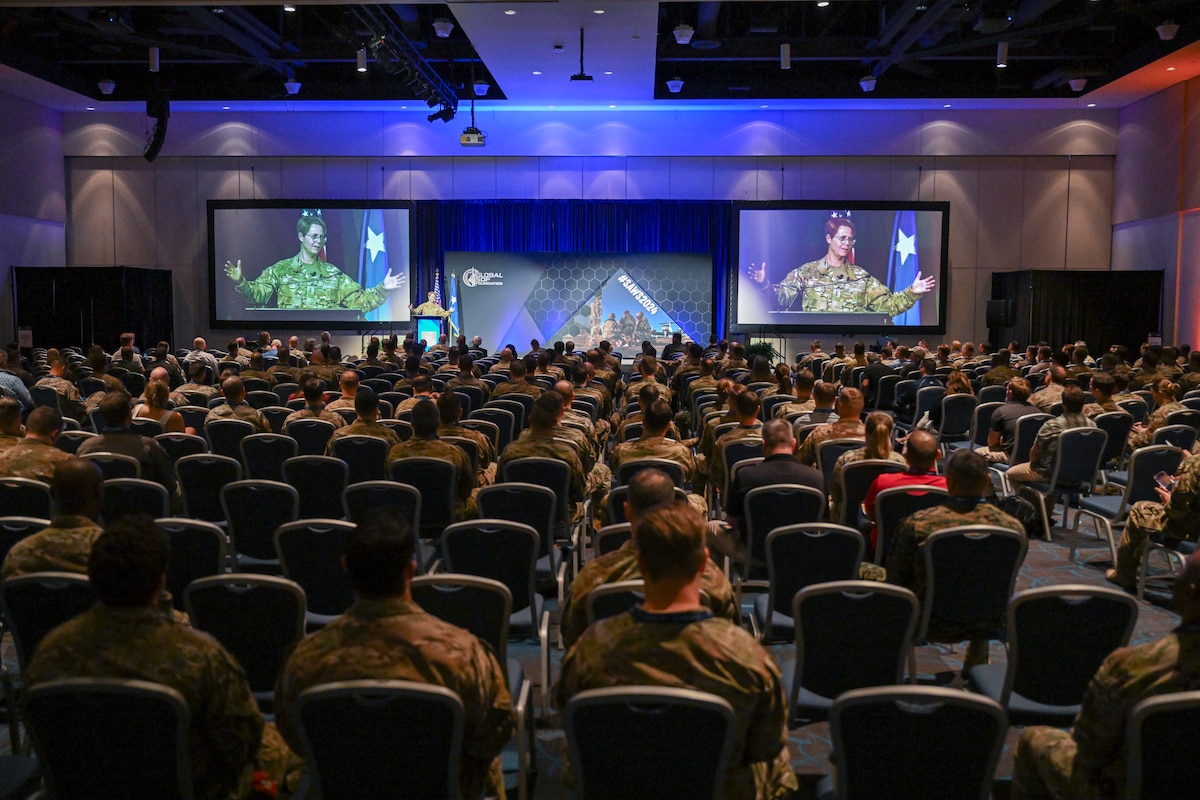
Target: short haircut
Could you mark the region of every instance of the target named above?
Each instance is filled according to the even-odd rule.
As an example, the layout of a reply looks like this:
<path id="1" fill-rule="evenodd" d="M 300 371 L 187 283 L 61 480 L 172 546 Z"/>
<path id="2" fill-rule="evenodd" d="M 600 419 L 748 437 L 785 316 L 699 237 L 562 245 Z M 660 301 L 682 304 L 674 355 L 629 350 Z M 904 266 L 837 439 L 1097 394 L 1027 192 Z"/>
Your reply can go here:
<path id="1" fill-rule="evenodd" d="M 956 449 L 946 461 L 945 475 L 951 491 L 960 496 L 970 495 L 975 496 L 983 496 L 990 485 L 990 479 L 986 457 L 969 449 Z"/>
<path id="2" fill-rule="evenodd" d="M 129 395 L 124 392 L 109 391 L 99 403 L 99 411 L 106 427 L 120 427 L 124 425 L 131 412 L 131 404 Z"/>
<path id="3" fill-rule="evenodd" d="M 757 416 L 761 405 L 761 399 L 757 393 L 752 391 L 743 391 L 737 395 L 734 401 L 734 407 L 736 412 L 739 417 Z"/>
<path id="4" fill-rule="evenodd" d="M 381 508 L 370 513 L 365 520 L 348 532 L 344 554 L 346 570 L 356 591 L 367 598 L 391 597 L 402 595 L 406 587 L 405 573 L 414 556 L 415 538 L 409 521 L 395 509 Z"/>
<path id="5" fill-rule="evenodd" d="M 1027 379 L 1020 377 L 1013 377 L 1008 383 L 1008 390 L 1013 401 L 1019 402 L 1027 400 L 1031 393 L 1031 387 Z"/>
<path id="6" fill-rule="evenodd" d="M 535 427 L 546 428 L 552 427 L 556 422 L 563 409 L 563 401 L 561 395 L 555 392 L 546 392 L 535 400 L 534 407 L 530 417 L 530 424 Z"/>
<path id="7" fill-rule="evenodd" d="M 1064 412 L 1073 413 L 1078 413 L 1082 411 L 1085 401 L 1083 391 L 1078 385 L 1069 385 L 1064 390 L 1061 398 Z"/>
<path id="8" fill-rule="evenodd" d="M 1114 383 L 1112 377 L 1104 373 L 1093 373 L 1089 386 L 1094 394 L 1106 396 L 1112 396 L 1114 389 Z"/>
<path id="9" fill-rule="evenodd" d="M 670 405 L 666 400 L 660 397 L 651 403 L 648 408 L 643 405 L 643 431 L 650 431 L 661 432 L 666 430 L 673 420 L 673 416 Z"/>
<path id="10" fill-rule="evenodd" d="M 166 540 L 162 531 L 148 515 L 125 515 L 108 526 L 92 545 L 88 563 L 88 574 L 91 586 L 98 599 L 107 605 L 117 607 L 132 607 L 149 604 L 154 598 L 154 594 L 167 570 L 168 552 Z"/>
<path id="11" fill-rule="evenodd" d="M 659 386 L 656 382 L 647 382 L 640 387 L 638 393 L 638 399 L 639 405 L 644 412 L 654 401 L 660 398 L 661 394 L 661 390 Z"/>
<path id="12" fill-rule="evenodd" d="M 639 515 L 649 509 L 664 503 L 674 502 L 675 493 L 675 485 L 671 477 L 665 472 L 656 468 L 639 469 L 628 481 L 628 501 L 631 509 L 634 513 Z"/>
<path id="13" fill-rule="evenodd" d="M 361 387 L 354 397 L 354 406 L 356 413 L 359 417 L 373 417 L 378 411 L 379 406 L 377 394 L 368 387 Z"/>
<path id="14" fill-rule="evenodd" d="M 312 378 L 303 382 L 302 391 L 306 403 L 310 405 L 314 405 L 324 400 L 324 390 L 322 382 L 316 378 Z"/>
<path id="15" fill-rule="evenodd" d="M 414 435 L 425 437 L 435 436 L 440 420 L 439 413 L 435 402 L 428 400 L 420 400 L 411 409 L 411 419 Z"/>
<path id="16" fill-rule="evenodd" d="M 527 372 L 526 366 L 523 361 L 515 359 L 510 363 L 510 378 L 512 379 L 523 378 Z"/>
<path id="17" fill-rule="evenodd" d="M 656 506 L 641 516 L 633 535 L 641 560 L 646 580 L 687 580 L 696 576 L 704 563 L 706 526 L 700 515 L 687 504 L 674 502 Z"/>
<path id="18" fill-rule="evenodd" d="M 865 405 L 865 398 L 860 390 L 852 388 L 843 388 L 840 393 L 838 400 L 838 406 L 842 408 L 852 416 L 859 416 Z M 846 414 L 842 414 L 839 416 L 846 416 Z"/>
<path id="19" fill-rule="evenodd" d="M 452 391 L 442 392 L 436 403 L 440 420 L 442 424 L 450 424 L 457 421 L 460 417 L 462 405 L 458 394 Z"/>
<path id="20" fill-rule="evenodd" d="M 95 461 L 74 457 L 55 463 L 51 487 L 57 508 L 57 513 L 67 515 L 83 515 L 90 503 L 99 496 L 104 479 L 103 471 Z"/>
<path id="21" fill-rule="evenodd" d="M 785 419 L 773 419 L 764 424 L 762 429 L 763 451 L 774 450 L 790 441 L 794 442 L 792 426 Z"/>
<path id="22" fill-rule="evenodd" d="M 811 371 L 806 369 L 802 369 L 794 372 L 794 383 L 798 392 L 811 393 L 814 387 L 816 381 L 815 377 Z"/>
<path id="23" fill-rule="evenodd" d="M 347 388 L 356 387 L 359 385 L 360 377 L 356 370 L 346 370 L 341 373 L 339 380 L 340 385 Z"/>
<path id="24" fill-rule="evenodd" d="M 433 388 L 433 382 L 427 375 L 419 374 L 412 378 L 411 384 L 414 394 L 419 394 L 431 392 Z"/>
<path id="25" fill-rule="evenodd" d="M 61 414 L 53 408 L 43 406 L 32 409 L 25 423 L 27 432 L 40 436 L 47 436 L 61 430 L 63 426 L 63 420 Z"/>
<path id="26" fill-rule="evenodd" d="M 922 429 L 918 429 L 911 432 L 906 440 L 905 459 L 910 468 L 926 470 L 932 469 L 937 459 L 937 437 L 929 431 Z"/>
<path id="27" fill-rule="evenodd" d="M 21 413 L 21 408 L 16 398 L 4 397 L 0 399 L 0 430 L 10 430 L 15 428 L 20 423 Z"/>
<path id="28" fill-rule="evenodd" d="M 823 381 L 820 381 L 815 383 L 812 393 L 815 405 L 820 408 L 828 408 L 832 406 L 837 396 L 837 388 L 835 384 Z"/>
<path id="29" fill-rule="evenodd" d="M 245 394 L 245 389 L 244 384 L 240 377 L 236 376 L 231 376 L 222 380 L 221 389 L 222 393 L 226 398 L 231 400 L 244 398 Z"/>
<path id="30" fill-rule="evenodd" d="M 458 360 L 460 371 L 467 372 L 473 372 L 474 358 L 469 354 L 463 353 Z"/>

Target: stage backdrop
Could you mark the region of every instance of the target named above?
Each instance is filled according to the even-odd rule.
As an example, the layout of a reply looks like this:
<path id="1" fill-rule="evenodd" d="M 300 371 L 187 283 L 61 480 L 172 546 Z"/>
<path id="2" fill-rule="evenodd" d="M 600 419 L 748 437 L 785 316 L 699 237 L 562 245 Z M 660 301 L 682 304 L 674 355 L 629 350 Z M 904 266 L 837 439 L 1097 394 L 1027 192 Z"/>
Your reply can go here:
<path id="1" fill-rule="evenodd" d="M 574 341 L 578 350 L 587 348 L 606 338 L 626 349 L 648 338 L 660 349 L 676 331 L 705 344 L 713 321 L 712 255 L 689 253 L 523 253 L 446 251 L 444 273 L 456 277 L 463 331 L 481 336 L 490 352 L 512 342 L 524 354 L 532 338 L 544 344 L 560 339 Z"/>

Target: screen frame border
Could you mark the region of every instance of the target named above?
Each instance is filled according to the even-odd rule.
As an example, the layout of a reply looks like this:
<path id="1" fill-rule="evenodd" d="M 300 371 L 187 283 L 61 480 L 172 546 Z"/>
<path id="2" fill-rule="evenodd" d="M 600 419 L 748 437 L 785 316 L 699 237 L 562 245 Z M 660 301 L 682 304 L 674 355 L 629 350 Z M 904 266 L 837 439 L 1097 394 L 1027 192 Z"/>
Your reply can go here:
<path id="1" fill-rule="evenodd" d="M 236 200 L 206 199 L 209 327 L 215 330 L 261 330 L 266 322 L 275 327 L 303 330 L 329 330 L 348 331 L 393 330 L 402 325 L 404 330 L 411 328 L 410 321 L 378 321 L 364 320 L 349 322 L 307 319 L 303 316 L 274 318 L 268 321 L 261 319 L 218 319 L 216 306 L 218 277 L 215 250 L 215 213 L 219 210 L 232 210 L 330 208 L 355 210 L 386 209 L 405 210 L 409 211 L 408 226 L 409 242 L 407 287 L 411 306 L 414 256 L 414 217 L 417 203 L 410 200 L 363 199 L 359 200 L 302 198 L 271 200 Z"/>
<path id="2" fill-rule="evenodd" d="M 726 309 L 727 329 L 730 334 L 761 334 L 768 330 L 785 334 L 820 333 L 889 334 L 903 335 L 916 334 L 945 334 L 947 327 L 950 274 L 949 261 L 950 201 L 851 201 L 847 200 L 815 201 L 782 201 L 737 201 L 733 203 L 734 219 L 731 235 L 732 267 L 727 276 L 727 304 Z M 935 324 L 906 326 L 867 324 L 852 327 L 841 324 L 822 325 L 809 323 L 797 324 L 773 323 L 745 323 L 738 320 L 738 297 L 741 267 L 739 263 L 741 230 L 741 215 L 743 211 L 772 210 L 829 211 L 833 209 L 855 211 L 941 211 L 940 265 L 937 283 L 938 301 L 938 319 Z"/>

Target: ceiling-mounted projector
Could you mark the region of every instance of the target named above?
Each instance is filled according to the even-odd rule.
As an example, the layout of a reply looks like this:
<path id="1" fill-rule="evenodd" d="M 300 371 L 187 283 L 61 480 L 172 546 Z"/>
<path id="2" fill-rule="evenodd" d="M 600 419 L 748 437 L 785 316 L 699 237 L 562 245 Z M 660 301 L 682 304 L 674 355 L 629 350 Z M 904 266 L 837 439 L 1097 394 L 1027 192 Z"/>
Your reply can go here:
<path id="1" fill-rule="evenodd" d="M 478 127 L 470 126 L 464 130 L 460 136 L 460 145 L 466 147 L 481 147 L 486 145 L 486 136 Z"/>

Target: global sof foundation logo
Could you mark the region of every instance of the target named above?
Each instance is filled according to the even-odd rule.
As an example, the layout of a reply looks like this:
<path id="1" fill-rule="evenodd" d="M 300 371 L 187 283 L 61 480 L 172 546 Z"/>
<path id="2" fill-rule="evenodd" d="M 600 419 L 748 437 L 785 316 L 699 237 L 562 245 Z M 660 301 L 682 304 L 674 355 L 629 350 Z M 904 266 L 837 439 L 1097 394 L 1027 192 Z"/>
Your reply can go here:
<path id="1" fill-rule="evenodd" d="M 463 274 L 462 279 L 464 285 L 472 288 L 480 286 L 503 286 L 503 274 L 498 272 L 483 272 L 473 267 L 466 269 Z"/>

